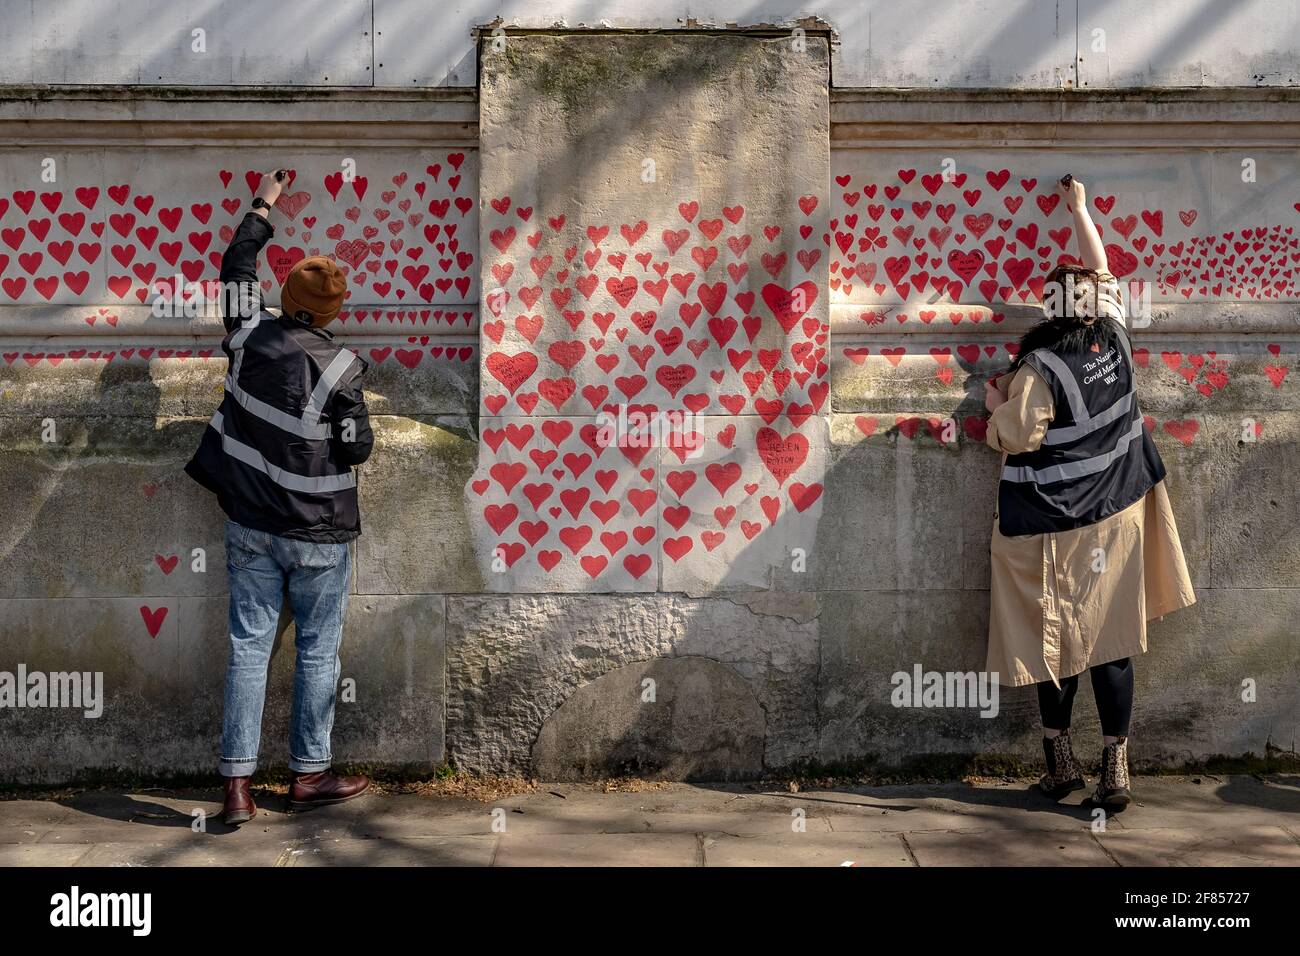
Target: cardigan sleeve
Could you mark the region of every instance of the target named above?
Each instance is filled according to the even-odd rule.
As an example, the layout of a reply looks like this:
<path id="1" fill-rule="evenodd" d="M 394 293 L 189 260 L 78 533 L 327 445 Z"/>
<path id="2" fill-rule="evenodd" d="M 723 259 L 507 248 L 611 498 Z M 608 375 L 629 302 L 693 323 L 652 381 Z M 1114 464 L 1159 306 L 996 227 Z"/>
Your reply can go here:
<path id="1" fill-rule="evenodd" d="M 1022 365 L 1012 378 L 1008 390 L 1008 400 L 991 413 L 986 434 L 986 443 L 995 450 L 1011 454 L 1017 454 L 1036 450 L 1040 445 L 1049 424 L 1054 416 L 1054 403 L 1050 388 L 1038 373 L 1029 365 Z"/>

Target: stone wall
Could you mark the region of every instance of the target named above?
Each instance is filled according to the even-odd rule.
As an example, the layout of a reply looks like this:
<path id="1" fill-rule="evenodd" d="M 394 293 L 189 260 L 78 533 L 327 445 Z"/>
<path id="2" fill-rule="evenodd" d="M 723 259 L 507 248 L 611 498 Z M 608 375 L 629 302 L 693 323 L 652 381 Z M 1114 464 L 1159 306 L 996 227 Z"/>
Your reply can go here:
<path id="1" fill-rule="evenodd" d="M 1064 94 L 833 92 L 827 36 L 511 34 L 503 50 L 483 49 L 480 93 L 11 90 L 0 121 L 0 443 L 6 519 L 0 523 L 0 669 L 103 671 L 107 703 L 98 720 L 70 710 L 3 710 L 0 780 L 64 780 L 98 771 L 207 772 L 215 760 L 225 636 L 223 521 L 212 500 L 180 472 L 221 395 L 220 325 L 213 317 L 153 314 L 184 284 L 216 279 L 215 259 L 250 196 L 249 173 L 281 164 L 296 170 L 263 273 L 268 290 L 298 255 L 329 251 L 348 266 L 352 291 L 338 334 L 373 363 L 366 389 L 376 425 L 376 454 L 360 471 L 363 522 L 343 656 L 357 702 L 340 704 L 335 752 L 350 762 L 568 776 L 607 771 L 738 777 L 797 765 L 982 753 L 1032 757 L 1037 747 L 1033 692 L 1005 692 L 999 717 L 889 706 L 893 672 L 982 667 L 996 458 L 983 444 L 982 386 L 1034 314 L 1035 284 L 1074 241 L 1048 187 L 1066 170 L 1085 180 L 1116 272 L 1148 283 L 1153 317 L 1137 334 L 1141 402 L 1163 456 L 1200 603 L 1157 624 L 1138 670 L 1135 759 L 1154 765 L 1293 745 L 1300 708 L 1300 547 L 1295 543 L 1299 236 L 1296 98 L 1283 92 Z M 595 441 L 598 412 L 618 403 L 691 414 L 652 447 Z M 267 763 L 283 762 L 293 630 L 288 622 L 275 660 L 264 742 Z M 1086 688 L 1077 707 L 1082 729 L 1094 726 Z"/>
<path id="2" fill-rule="evenodd" d="M 220 321 L 201 301 L 261 171 L 282 164 L 295 172 L 272 219 L 277 230 L 260 265 L 271 305 L 283 272 L 304 254 L 331 253 L 349 273 L 350 297 L 335 329 L 372 364 L 366 380 L 377 450 L 359 478 L 365 533 L 356 546 L 353 591 L 342 655 L 344 679 L 355 683 L 355 702 L 339 706 L 335 749 L 339 759 L 430 768 L 444 762 L 444 592 L 473 591 L 480 585 L 459 544 L 469 537 L 459 498 L 474 466 L 477 399 L 478 165 L 473 97 L 394 96 L 360 102 L 344 94 L 281 101 L 116 94 L 6 102 L 0 230 L 0 462 L 6 515 L 0 526 L 0 671 L 103 671 L 106 704 L 99 720 L 72 710 L 6 710 L 0 774 L 7 780 L 61 780 L 109 767 L 156 774 L 210 769 L 220 720 L 226 637 L 224 519 L 212 498 L 181 471 L 220 399 L 224 372 Z M 293 630 L 286 620 L 274 663 L 264 731 L 266 761 L 286 761 Z"/>
<path id="3" fill-rule="evenodd" d="M 850 688 L 877 686 L 916 660 L 943 671 L 955 660 L 979 666 L 987 611 L 988 543 L 996 480 L 984 438 L 983 380 L 1006 365 L 1022 324 L 1032 317 L 1044 272 L 1074 246 L 1070 220 L 1052 194 L 1052 180 L 1070 171 L 1086 183 L 1112 269 L 1136 295 L 1150 293 L 1150 316 L 1134 335 L 1141 407 L 1170 472 L 1171 495 L 1199 604 L 1153 625 L 1149 653 L 1138 662 L 1135 737 L 1139 759 L 1166 764 L 1210 754 L 1292 749 L 1300 694 L 1292 629 L 1300 570 L 1295 513 L 1297 297 L 1300 254 L 1293 151 L 1282 144 L 1297 132 L 1292 101 L 1241 93 L 1168 96 L 1153 94 L 1059 102 L 990 95 L 963 105 L 939 97 L 924 107 L 901 98 L 843 96 L 833 112 L 832 211 L 832 456 L 825 507 L 849 526 L 823 557 L 833 598 L 823 595 L 821 759 L 849 758 L 877 746 L 900 756 L 917 747 L 944 750 L 1003 745 L 1006 723 L 909 712 L 864 702 Z M 1031 695 L 1011 694 L 1006 714 L 1028 732 L 1036 716 Z M 1242 701 L 1246 681 L 1259 690 L 1257 701 Z M 879 621 L 877 628 L 853 629 L 851 621 Z"/>

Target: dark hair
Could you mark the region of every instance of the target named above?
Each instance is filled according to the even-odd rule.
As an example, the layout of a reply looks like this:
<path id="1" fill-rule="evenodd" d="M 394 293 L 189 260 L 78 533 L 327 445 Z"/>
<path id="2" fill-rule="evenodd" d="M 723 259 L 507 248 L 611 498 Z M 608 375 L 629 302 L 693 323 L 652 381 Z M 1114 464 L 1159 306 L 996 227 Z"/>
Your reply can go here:
<path id="1" fill-rule="evenodd" d="M 1116 342 L 1116 328 L 1111 321 L 1100 321 L 1103 317 L 1095 306 L 1098 285 L 1104 273 L 1078 265 L 1062 264 L 1053 269 L 1044 280 L 1044 288 L 1057 287 L 1061 291 L 1056 300 L 1065 305 L 1060 314 L 1049 315 L 1030 329 L 1021 337 L 1017 354 L 1010 367 L 1013 373 L 1023 364 L 1024 357 L 1036 349 L 1047 348 L 1066 353 L 1081 353 L 1096 345 L 1104 349 Z M 1092 296 L 1094 307 L 1088 310 L 1089 314 L 1080 315 L 1073 306 L 1085 296 Z M 1074 289 L 1083 282 L 1092 287 L 1081 295 L 1075 293 Z M 1046 300 L 1043 311 L 1047 311 Z"/>

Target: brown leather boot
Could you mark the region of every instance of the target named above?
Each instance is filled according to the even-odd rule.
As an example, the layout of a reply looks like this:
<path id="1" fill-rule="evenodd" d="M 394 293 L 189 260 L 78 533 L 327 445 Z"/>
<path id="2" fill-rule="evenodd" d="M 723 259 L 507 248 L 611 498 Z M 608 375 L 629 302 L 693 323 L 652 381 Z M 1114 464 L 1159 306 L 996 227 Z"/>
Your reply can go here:
<path id="1" fill-rule="evenodd" d="M 224 787 L 225 793 L 223 811 L 223 822 L 228 825 L 236 826 L 249 821 L 256 815 L 257 809 L 251 795 L 249 785 L 251 777 L 226 777 Z"/>
<path id="2" fill-rule="evenodd" d="M 332 770 L 310 773 L 294 773 L 289 791 L 289 809 L 303 810 L 318 806 L 341 803 L 362 795 L 368 789 L 370 782 L 365 776 L 341 776 L 334 774 Z"/>

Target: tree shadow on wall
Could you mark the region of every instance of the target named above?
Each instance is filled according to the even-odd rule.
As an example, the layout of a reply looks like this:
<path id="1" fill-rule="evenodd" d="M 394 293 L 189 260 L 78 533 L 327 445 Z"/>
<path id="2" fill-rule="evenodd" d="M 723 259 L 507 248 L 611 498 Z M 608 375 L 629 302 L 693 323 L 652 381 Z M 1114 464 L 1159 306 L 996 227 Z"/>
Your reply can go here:
<path id="1" fill-rule="evenodd" d="M 939 587 L 917 587 L 903 579 L 874 593 L 858 609 L 874 612 L 858 617 L 828 614 L 828 602 L 853 603 L 853 595 L 826 584 L 824 566 L 813 586 L 821 605 L 815 675 L 802 683 L 815 691 L 790 708 L 797 695 L 775 691 L 770 676 L 790 677 L 776 669 L 764 673 L 763 654 L 786 649 L 750 644 L 755 656 L 719 660 L 748 680 L 764 713 L 767 750 L 761 772 L 782 771 L 802 764 L 846 772 L 928 777 L 961 776 L 984 765 L 993 776 L 1009 770 L 1016 776 L 1040 762 L 1038 704 L 1032 687 L 1000 689 L 1002 721 L 983 719 L 972 709 L 903 710 L 890 705 L 891 675 L 921 662 L 928 669 L 982 672 L 987 644 L 988 533 L 994 510 L 1000 457 L 959 426 L 958 448 L 950 449 L 921 429 L 908 439 L 896 424 L 885 433 L 894 443 L 885 449 L 899 467 L 917 467 L 911 456 L 901 462 L 899 442 L 926 441 L 929 456 L 956 456 L 956 477 L 962 481 L 960 510 L 979 514 L 965 525 L 959 578 Z M 1216 502 L 1234 486 L 1236 468 L 1213 468 L 1208 486 L 1192 487 L 1190 470 L 1198 458 L 1171 444 L 1164 450 L 1173 483 L 1186 474 L 1185 502 Z M 852 496 L 877 493 L 863 441 L 829 458 L 824 485 L 852 489 Z M 954 406 L 935 414 L 940 418 L 985 418 L 984 384 L 995 369 L 959 360 L 965 396 Z M 996 814 L 1000 807 L 1025 805 L 1025 791 L 971 787 L 965 799 Z M 689 619 L 670 657 L 713 642 L 714 625 L 707 615 Z M 1194 658 L 1183 667 L 1158 667 L 1146 682 L 1153 696 L 1163 687 L 1196 686 Z M 653 749 L 644 747 L 644 731 L 638 729 L 621 742 L 645 756 L 635 765 L 606 768 L 612 772 L 657 775 Z M 909 614 L 941 592 L 955 592 L 960 602 L 930 621 L 909 620 Z M 729 575 L 718 584 L 711 598 L 733 602 L 755 596 L 747 578 Z M 1076 721 L 1082 735 L 1099 736 L 1088 687 L 1076 703 Z M 817 538 L 844 536 L 844 523 L 832 507 L 837 496 L 830 492 Z M 771 761 L 772 742 L 780 737 L 803 740 L 806 750 L 795 760 Z M 1029 801 L 1029 808 L 1088 818 L 1086 805 Z M 1285 447 L 1267 449 L 1269 462 L 1256 466 L 1280 474 L 1288 467 Z M 782 549 L 798 535 L 781 531 L 787 511 L 772 528 L 771 543 Z M 1249 803 L 1258 796 L 1235 787 L 1224 798 Z M 964 604 L 977 605 L 980 613 L 950 613 Z M 664 599 L 690 604 L 691 598 L 666 593 Z M 852 633 L 832 633 L 832 628 L 852 623 Z M 1158 713 L 1144 721 L 1155 731 Z M 896 791 L 859 791 L 881 797 Z M 1079 753 L 1090 764 L 1091 746 Z M 811 726 L 813 741 L 798 731 Z M 755 541 L 748 552 L 768 546 Z M 755 775 L 741 768 L 737 778 Z"/>
<path id="2" fill-rule="evenodd" d="M 116 644 L 92 643 L 77 669 L 103 670 L 109 698 L 99 721 L 74 721 L 57 735 L 60 747 L 92 754 L 103 752 L 103 741 L 112 740 L 111 753 L 150 755 L 133 769 L 139 772 L 171 772 L 184 766 L 215 764 L 224 664 L 214 665 L 210 645 L 217 640 L 224 649 L 224 621 L 214 633 L 186 633 L 186 627 L 203 627 L 204 615 L 183 613 L 183 601 L 197 610 L 208 597 L 205 575 L 189 576 L 190 548 L 201 545 L 206 554 L 206 574 L 224 578 L 224 517 L 214 496 L 202 489 L 181 469 L 197 447 L 218 400 L 170 396 L 164 408 L 163 388 L 182 387 L 191 371 L 176 364 L 194 362 L 206 372 L 215 362 L 196 358 L 172 359 L 172 382 L 147 359 L 117 359 L 93 368 L 94 386 L 78 412 L 67 424 L 54 415 L 62 442 L 23 507 L 25 525 L 8 547 L 3 562 L 20 562 L 55 584 L 63 596 L 140 602 L 142 614 L 165 606 L 180 638 L 168 652 L 175 655 L 174 666 L 142 675 L 132 666 L 141 636 L 147 634 L 147 618 L 127 617 L 127 630 L 112 635 Z M 268 704 L 268 727 L 287 723 L 287 701 L 282 708 Z M 273 657 L 278 656 L 290 619 L 286 613 L 281 619 Z M 153 556 L 170 553 L 179 560 L 164 571 Z M 76 363 L 69 374 L 85 374 L 86 364 Z"/>

